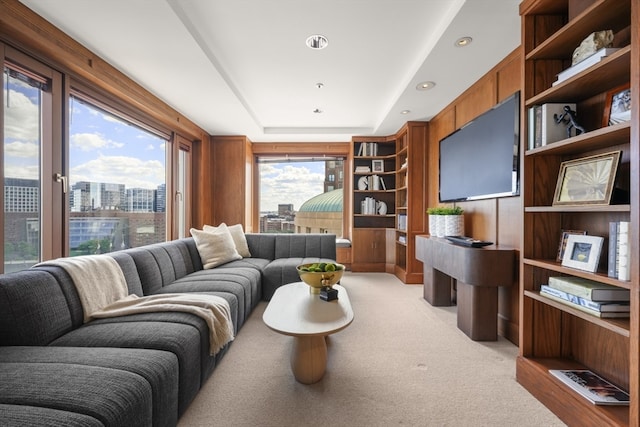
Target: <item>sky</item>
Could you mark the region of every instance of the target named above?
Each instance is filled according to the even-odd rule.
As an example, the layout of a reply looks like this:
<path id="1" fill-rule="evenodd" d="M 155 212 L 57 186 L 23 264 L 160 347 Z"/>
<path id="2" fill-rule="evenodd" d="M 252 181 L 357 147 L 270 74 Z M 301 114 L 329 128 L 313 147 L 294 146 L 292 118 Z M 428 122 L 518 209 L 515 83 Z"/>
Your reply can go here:
<path id="1" fill-rule="evenodd" d="M 325 162 L 292 162 L 290 163 L 266 163 L 260 165 L 260 211 L 277 211 L 279 204 L 294 204 L 294 210 L 298 211 L 304 202 L 324 192 Z"/>
<path id="2" fill-rule="evenodd" d="M 111 115 L 73 99 L 70 101 L 71 115 L 69 139 L 70 184 L 83 181 L 125 184 L 127 188 L 141 188 L 154 189 L 165 181 L 165 143 L 163 139 L 120 120 Z M 38 94 L 39 90 L 12 78 L 8 92 L 4 90 L 5 114 L 5 158 L 4 171 L 6 177 L 39 179 L 38 157 L 40 150 Z M 261 163 L 260 211 L 277 211 L 279 204 L 293 204 L 296 212 L 306 200 L 324 192 L 324 162 Z"/>

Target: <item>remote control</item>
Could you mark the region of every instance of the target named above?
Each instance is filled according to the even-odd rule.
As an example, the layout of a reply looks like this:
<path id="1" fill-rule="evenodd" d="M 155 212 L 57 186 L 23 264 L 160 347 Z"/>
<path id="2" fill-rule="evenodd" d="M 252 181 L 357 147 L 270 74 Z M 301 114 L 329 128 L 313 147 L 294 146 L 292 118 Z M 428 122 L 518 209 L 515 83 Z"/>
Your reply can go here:
<path id="1" fill-rule="evenodd" d="M 487 246 L 493 244 L 493 242 L 485 241 L 480 240 L 465 236 L 446 236 L 446 239 L 450 241 L 455 244 L 470 247 L 475 247 L 475 248 Z"/>

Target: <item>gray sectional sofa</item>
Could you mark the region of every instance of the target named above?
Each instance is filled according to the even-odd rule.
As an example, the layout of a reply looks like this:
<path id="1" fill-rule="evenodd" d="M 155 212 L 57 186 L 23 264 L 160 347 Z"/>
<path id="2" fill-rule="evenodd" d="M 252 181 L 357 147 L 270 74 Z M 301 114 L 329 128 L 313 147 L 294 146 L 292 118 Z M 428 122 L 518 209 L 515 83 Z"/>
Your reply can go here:
<path id="1" fill-rule="evenodd" d="M 69 274 L 62 267 L 42 265 L 24 271 L 0 276 L 0 426 L 174 426 L 232 343 L 213 356 L 209 354 L 209 336 L 206 321 L 192 314 L 180 312 L 143 313 L 83 322 L 83 311 L 77 291 Z M 249 234 L 245 235 L 252 256 L 205 270 L 193 237 L 111 253 L 124 273 L 129 292 L 140 296 L 164 293 L 202 293 L 218 295 L 228 301 L 236 335 L 259 301 L 269 300 L 279 286 L 300 280 L 294 266 L 303 263 L 336 260 L 336 236 L 323 234 Z"/>

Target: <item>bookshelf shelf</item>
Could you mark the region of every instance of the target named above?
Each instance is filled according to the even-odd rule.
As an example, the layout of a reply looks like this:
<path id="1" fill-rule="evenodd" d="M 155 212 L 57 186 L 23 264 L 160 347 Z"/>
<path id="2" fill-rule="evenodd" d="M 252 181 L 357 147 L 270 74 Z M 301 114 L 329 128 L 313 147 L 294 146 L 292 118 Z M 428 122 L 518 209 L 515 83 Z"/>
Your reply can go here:
<path id="1" fill-rule="evenodd" d="M 638 105 L 632 106 L 632 121 L 610 126 L 602 125 L 608 91 L 627 83 L 636 94 L 640 76 L 631 70 L 639 64 L 637 39 L 629 36 L 640 21 L 640 0 L 524 0 L 520 6 L 523 32 L 524 64 L 521 147 L 528 147 L 528 108 L 554 102 L 575 103 L 578 115 L 587 129 L 585 133 L 540 147 L 527 150 L 521 161 L 523 212 L 520 280 L 521 298 L 520 325 L 520 356 L 517 360 L 516 377 L 521 384 L 569 425 L 640 425 L 640 360 L 637 356 L 640 345 L 640 326 L 637 321 L 640 302 L 638 284 L 638 233 L 640 169 L 638 131 Z M 622 151 L 622 157 L 616 178 L 616 187 L 631 196 L 626 200 L 622 197 L 605 206 L 551 206 L 561 162 L 603 153 L 608 151 Z M 632 277 L 629 282 L 610 277 L 601 268 L 608 260 L 604 259 L 597 273 L 565 267 L 555 260 L 562 230 L 584 230 L 590 235 L 608 238 L 609 222 L 630 221 L 632 225 L 630 253 Z M 540 294 L 540 288 L 553 275 L 580 277 L 631 291 L 630 318 L 600 318 Z M 549 369 L 589 369 L 629 392 L 632 404 L 615 408 L 592 404 L 549 373 Z M 556 74 L 570 67 L 573 51 L 589 33 L 610 28 L 614 33 L 614 45 L 620 49 L 589 68 L 555 85 Z"/>

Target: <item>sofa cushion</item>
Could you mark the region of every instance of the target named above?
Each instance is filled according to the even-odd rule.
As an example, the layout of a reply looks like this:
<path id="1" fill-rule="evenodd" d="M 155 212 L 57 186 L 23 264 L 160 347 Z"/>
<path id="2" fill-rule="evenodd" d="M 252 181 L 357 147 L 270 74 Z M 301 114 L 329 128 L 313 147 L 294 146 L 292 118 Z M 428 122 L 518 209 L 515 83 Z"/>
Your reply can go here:
<path id="1" fill-rule="evenodd" d="M 245 235 L 242 224 L 237 224 L 229 226 L 224 223 L 220 225 L 226 225 L 227 228 L 232 237 L 236 249 L 240 255 L 240 256 L 244 258 L 251 257 L 251 255 Z M 204 225 L 203 231 L 212 232 L 216 231 L 218 227 L 214 227 L 209 225 Z"/>
<path id="2" fill-rule="evenodd" d="M 196 316 L 185 313 L 167 313 L 150 313 L 146 315 L 136 315 L 94 320 L 72 331 L 52 342 L 51 346 L 76 347 L 97 347 L 130 348 L 164 350 L 172 353 L 177 357 L 179 370 L 178 401 L 178 411 L 181 415 L 200 389 L 201 380 L 201 346 L 204 339 L 202 331 L 192 325 L 201 322 L 208 345 L 208 331 L 205 321 Z M 188 322 L 184 321 L 185 317 L 189 318 Z"/>
<path id="3" fill-rule="evenodd" d="M 260 271 L 254 268 L 249 267 L 223 268 L 222 266 L 214 269 L 202 270 L 194 273 L 177 280 L 173 283 L 162 288 L 159 293 L 207 292 L 227 292 L 236 296 L 238 303 L 238 321 L 237 328 L 240 328 L 255 306 L 260 300 L 261 276 Z"/>
<path id="4" fill-rule="evenodd" d="M 134 373 L 116 369 L 76 364 L 56 363 L 6 362 L 0 364 L 0 404 L 19 405 L 48 408 L 83 414 L 98 420 L 105 426 L 122 426 L 127 425 L 152 426 L 152 393 L 150 384 L 142 377 Z"/>
<path id="5" fill-rule="evenodd" d="M 79 347 L 53 347 L 16 346 L 12 347 L 0 347 L 0 363 L 14 363 L 19 362 L 41 364 L 52 363 L 61 363 L 71 367 L 75 365 L 92 366 L 115 369 L 136 374 L 144 378 L 151 387 L 153 406 L 152 410 L 154 426 L 171 426 L 177 424 L 178 414 L 178 361 L 175 355 L 170 352 L 144 349 L 97 348 Z"/>
<path id="6" fill-rule="evenodd" d="M 97 418 L 86 415 L 63 410 L 18 404 L 13 405 L 9 404 L 0 404 L 0 419 L 3 427 L 22 427 L 26 426 L 33 427 L 105 427 Z"/>
<path id="7" fill-rule="evenodd" d="M 72 317 L 65 294 L 56 280 L 51 274 L 43 270 L 31 269 L 0 276 L 0 344 L 5 345 L 45 345 L 73 329 Z M 80 317 L 82 312 L 80 306 Z"/>
<path id="8" fill-rule="evenodd" d="M 336 256 L 336 246 L 335 235 L 329 234 L 291 234 L 283 238 L 277 238 L 275 242 L 275 259 L 297 257 L 320 257 L 335 260 Z"/>
<path id="9" fill-rule="evenodd" d="M 208 269 L 213 268 L 219 265 L 238 259 L 242 258 L 236 249 L 233 239 L 226 226 L 222 224 L 213 231 L 205 231 L 192 228 L 190 231 L 195 241 L 202 260 L 203 268 Z"/>

